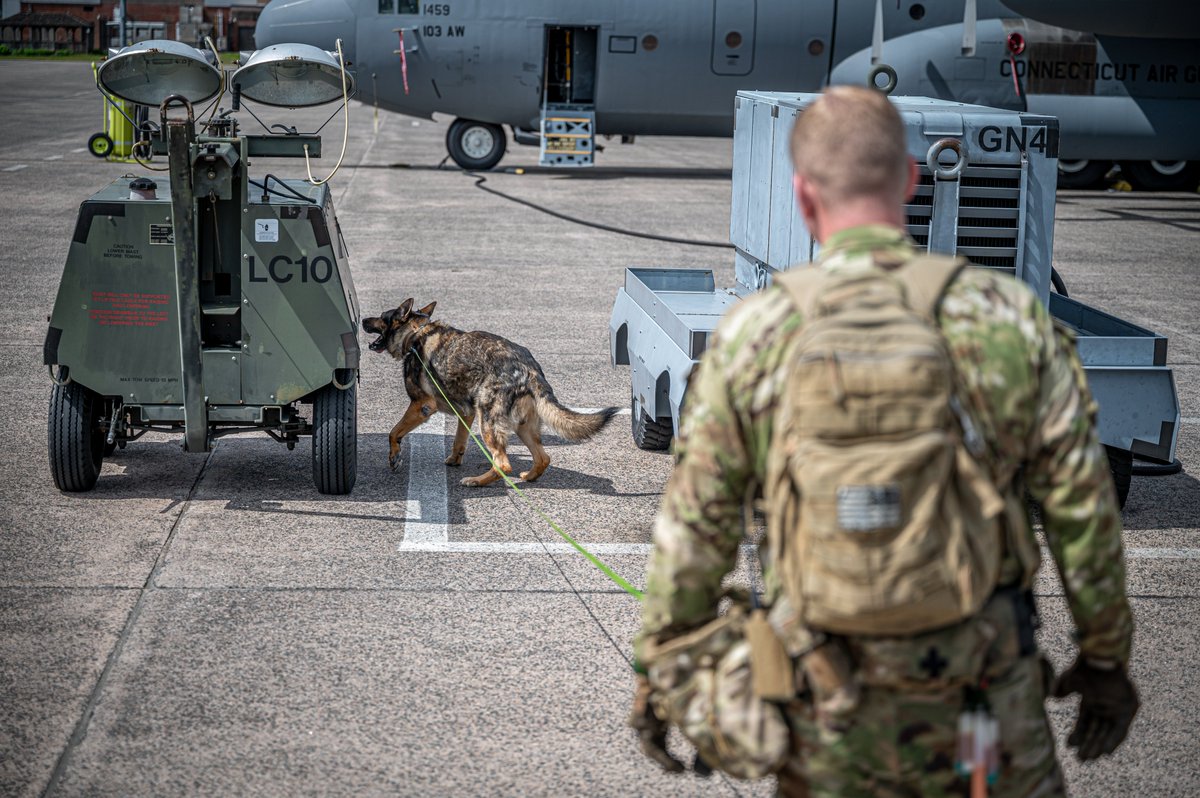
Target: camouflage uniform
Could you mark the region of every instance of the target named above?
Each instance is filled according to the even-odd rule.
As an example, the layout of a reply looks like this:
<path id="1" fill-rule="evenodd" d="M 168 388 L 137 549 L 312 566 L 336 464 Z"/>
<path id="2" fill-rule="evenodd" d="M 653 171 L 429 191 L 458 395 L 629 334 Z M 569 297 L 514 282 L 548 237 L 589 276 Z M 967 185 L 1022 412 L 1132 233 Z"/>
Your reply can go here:
<path id="1" fill-rule="evenodd" d="M 1024 505 L 1025 487 L 1041 503 L 1047 542 L 1062 575 L 1082 657 L 1127 663 L 1133 625 L 1126 597 L 1120 519 L 1106 456 L 1094 433 L 1095 409 L 1069 335 L 1057 329 L 1034 294 L 1010 276 L 970 268 L 949 286 L 938 317 L 958 372 L 959 388 L 988 446 L 987 465 L 998 486 L 1008 486 L 1008 544 L 999 583 L 1030 586 L 1041 554 Z M 967 785 L 954 771 L 956 721 L 963 704 L 962 687 L 946 687 L 945 672 L 986 666 L 989 704 L 1001 725 L 1002 771 L 992 795 L 1059 795 L 1063 787 L 1042 702 L 1049 684 L 1041 656 L 1020 655 L 1012 603 L 993 598 L 978 617 L 952 628 L 903 639 L 860 639 L 849 641 L 865 690 L 849 725 L 836 731 L 816 722 L 802 701 L 788 706 L 797 752 L 780 774 L 781 793 L 848 796 L 961 794 Z M 723 577 L 734 567 L 742 534 L 745 503 L 763 483 L 775 409 L 780 401 L 787 369 L 780 357 L 803 324 L 800 314 L 779 288 L 771 288 L 738 304 L 722 321 L 690 383 L 687 406 L 676 443 L 677 466 L 667 487 L 654 535 L 639 643 L 647 637 L 668 638 L 714 617 Z M 898 265 L 915 253 L 914 244 L 896 228 L 869 224 L 830 236 L 817 263 L 835 271 Z M 779 578 L 764 557 L 764 580 L 777 628 L 789 630 L 787 599 L 780 595 Z"/>

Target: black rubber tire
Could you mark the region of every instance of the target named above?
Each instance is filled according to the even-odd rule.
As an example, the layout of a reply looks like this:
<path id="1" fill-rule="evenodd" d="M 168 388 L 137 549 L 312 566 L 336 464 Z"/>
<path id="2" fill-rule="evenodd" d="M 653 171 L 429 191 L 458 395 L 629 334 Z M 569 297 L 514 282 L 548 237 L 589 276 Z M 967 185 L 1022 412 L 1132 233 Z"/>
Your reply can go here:
<path id="1" fill-rule="evenodd" d="M 1119 507 L 1123 509 L 1127 501 L 1131 483 L 1133 467 L 1133 456 L 1130 451 L 1109 446 L 1105 446 L 1114 483 Z"/>
<path id="2" fill-rule="evenodd" d="M 1190 162 L 1171 173 L 1165 173 L 1155 166 L 1153 161 L 1129 161 L 1120 163 L 1122 174 L 1134 189 L 1146 191 L 1194 191 L 1200 183 L 1200 162 Z"/>
<path id="3" fill-rule="evenodd" d="M 631 402 L 632 435 L 635 443 L 640 449 L 651 451 L 663 451 L 669 448 L 673 438 L 673 425 L 670 419 L 658 420 L 650 418 L 640 406 L 635 398 Z"/>
<path id="4" fill-rule="evenodd" d="M 467 171 L 486 171 L 497 165 L 504 156 L 506 148 L 506 133 L 500 125 L 459 118 L 452 123 L 447 131 L 446 144 L 450 156 L 458 166 Z M 492 144 L 486 153 L 477 152 L 469 153 L 465 142 L 468 136 L 480 136 L 488 132 L 492 137 Z"/>
<path id="5" fill-rule="evenodd" d="M 102 159 L 108 157 L 112 152 L 114 148 L 114 141 L 106 134 L 102 132 L 93 135 L 89 138 L 87 146 L 88 151 L 94 156 Z"/>
<path id="6" fill-rule="evenodd" d="M 353 378 L 349 388 L 342 390 L 331 384 L 317 392 L 313 400 L 313 426 L 312 463 L 314 484 L 321 494 L 344 495 L 350 493 L 356 481 L 357 459 L 357 436 L 356 383 Z"/>
<path id="7" fill-rule="evenodd" d="M 1058 170 L 1057 187 L 1061 189 L 1088 189 L 1100 187 L 1103 183 L 1105 177 L 1112 167 L 1112 163 L 1108 161 L 1089 161 L 1085 160 L 1065 161 L 1060 160 Z"/>
<path id="8" fill-rule="evenodd" d="M 1055 292 L 1064 297 L 1068 297 L 1069 296 L 1067 288 L 1060 274 L 1052 266 L 1051 271 L 1051 282 L 1054 288 Z"/>
<path id="9" fill-rule="evenodd" d="M 101 398 L 92 391 L 74 382 L 64 385 L 55 385 L 52 390 L 49 406 L 48 423 L 48 446 L 50 470 L 55 484 L 59 490 L 69 492 L 84 492 L 92 489 L 96 484 L 101 468 L 106 437 L 99 424 L 102 407 Z"/>

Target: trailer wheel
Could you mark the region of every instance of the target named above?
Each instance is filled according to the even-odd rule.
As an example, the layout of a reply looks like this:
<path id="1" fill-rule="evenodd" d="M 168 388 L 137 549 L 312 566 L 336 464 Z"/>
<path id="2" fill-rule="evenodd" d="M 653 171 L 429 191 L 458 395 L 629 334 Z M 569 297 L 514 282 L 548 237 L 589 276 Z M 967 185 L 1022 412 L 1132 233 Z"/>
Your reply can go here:
<path id="1" fill-rule="evenodd" d="M 81 492 L 90 490 L 95 486 L 100 472 L 106 436 L 100 426 L 101 398 L 94 392 L 72 381 L 65 385 L 55 385 L 52 390 L 49 406 L 48 425 L 48 446 L 50 470 L 56 486 L 60 491 Z"/>
<path id="2" fill-rule="evenodd" d="M 89 138 L 87 146 L 89 152 L 94 156 L 102 159 L 107 157 L 114 150 L 114 141 L 106 134 L 102 132 L 93 135 Z"/>
<path id="3" fill-rule="evenodd" d="M 1181 161 L 1133 161 L 1121 163 L 1122 173 L 1135 189 L 1150 191 L 1188 191 L 1195 190 L 1200 179 L 1200 163 Z"/>
<path id="4" fill-rule="evenodd" d="M 314 484 L 321 494 L 343 495 L 350 493 L 356 481 L 357 444 L 356 384 L 352 379 L 349 386 L 344 390 L 330 384 L 316 393 L 313 402 L 313 428 L 312 461 Z"/>
<path id="5" fill-rule="evenodd" d="M 446 141 L 448 151 L 452 159 L 464 170 L 475 171 L 491 170 L 502 158 L 506 147 L 506 136 L 502 127 L 494 124 L 458 118 L 454 121 L 448 129 Z"/>
<path id="6" fill-rule="evenodd" d="M 635 397 L 631 401 L 632 436 L 638 448 L 649 451 L 662 451 L 668 449 L 673 438 L 673 426 L 670 420 L 661 421 L 651 418 L 641 407 Z"/>
<path id="7" fill-rule="evenodd" d="M 1119 507 L 1124 509 L 1130 488 L 1133 469 L 1133 455 L 1130 451 L 1110 446 L 1105 446 L 1114 483 Z"/>

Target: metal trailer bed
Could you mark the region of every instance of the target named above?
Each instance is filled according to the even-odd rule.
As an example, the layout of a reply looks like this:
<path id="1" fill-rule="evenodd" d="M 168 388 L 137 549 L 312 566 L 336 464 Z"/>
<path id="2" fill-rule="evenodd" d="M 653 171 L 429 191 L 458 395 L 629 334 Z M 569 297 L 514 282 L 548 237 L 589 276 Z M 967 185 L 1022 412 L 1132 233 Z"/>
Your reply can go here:
<path id="1" fill-rule="evenodd" d="M 1166 364 L 1167 338 L 1051 291 L 1058 129 L 1055 118 L 917 97 L 892 97 L 905 122 L 908 150 L 921 166 L 921 185 L 906 208 L 909 234 L 933 251 L 964 254 L 980 267 L 1002 270 L 1029 284 L 1058 320 L 1074 330 L 1089 383 L 1100 407 L 1099 433 L 1111 456 L 1173 462 L 1180 417 L 1172 371 Z M 629 268 L 615 301 L 610 322 L 611 361 L 630 366 L 634 440 L 643 448 L 665 449 L 678 422 L 689 373 L 707 346 L 708 337 L 725 311 L 742 297 L 769 285 L 774 273 L 810 262 L 820 248 L 805 228 L 792 198 L 792 169 L 788 149 L 789 131 L 798 113 L 818 95 L 740 91 L 737 96 L 730 239 L 735 248 L 736 284 L 718 290 L 711 269 Z"/>

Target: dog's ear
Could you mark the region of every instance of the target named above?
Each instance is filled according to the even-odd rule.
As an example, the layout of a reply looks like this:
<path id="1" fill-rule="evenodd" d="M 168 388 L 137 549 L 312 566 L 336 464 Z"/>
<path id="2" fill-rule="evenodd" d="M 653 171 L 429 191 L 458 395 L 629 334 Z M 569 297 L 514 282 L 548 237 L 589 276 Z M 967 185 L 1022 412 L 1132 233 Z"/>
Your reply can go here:
<path id="1" fill-rule="evenodd" d="M 417 312 L 427 318 L 430 318 L 437 303 L 435 300 Z"/>
<path id="2" fill-rule="evenodd" d="M 411 313 L 414 302 L 414 298 L 408 298 L 397 308 L 396 313 L 395 320 L 402 323 L 407 320 Z"/>

